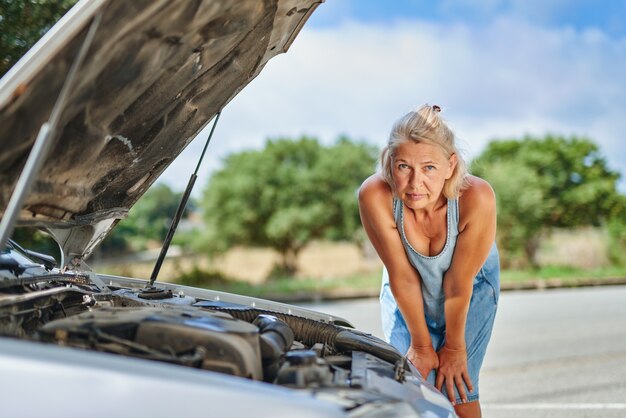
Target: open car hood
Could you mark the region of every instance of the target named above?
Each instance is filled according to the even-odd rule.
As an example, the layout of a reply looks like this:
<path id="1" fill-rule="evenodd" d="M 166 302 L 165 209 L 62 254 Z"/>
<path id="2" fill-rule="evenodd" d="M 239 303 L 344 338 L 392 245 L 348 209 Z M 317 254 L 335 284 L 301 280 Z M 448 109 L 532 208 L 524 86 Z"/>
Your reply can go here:
<path id="1" fill-rule="evenodd" d="M 86 257 L 206 124 L 248 83 L 258 74 L 270 58 L 287 50 L 307 18 L 322 0 L 267 0 L 251 1 L 229 0 L 80 0 L 0 81 L 0 213 L 4 211 L 41 126 L 49 117 L 67 74 L 94 17 L 100 14 L 101 20 L 94 39 L 80 68 L 65 106 L 51 148 L 19 216 L 19 224 L 39 226 L 50 232 L 61 246 L 65 257 Z"/>

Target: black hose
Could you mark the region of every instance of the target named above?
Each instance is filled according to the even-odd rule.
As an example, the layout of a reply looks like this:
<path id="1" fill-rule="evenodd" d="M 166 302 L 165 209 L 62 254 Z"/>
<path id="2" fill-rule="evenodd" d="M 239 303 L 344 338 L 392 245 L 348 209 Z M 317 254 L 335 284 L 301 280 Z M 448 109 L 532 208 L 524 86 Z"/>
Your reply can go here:
<path id="1" fill-rule="evenodd" d="M 261 314 L 257 316 L 253 322 L 259 329 L 262 362 L 263 366 L 263 375 L 266 382 L 273 382 L 279 370 L 281 357 L 289 350 L 294 340 L 294 335 L 292 329 L 284 322 L 272 315 Z"/>
<path id="2" fill-rule="evenodd" d="M 243 308 L 212 306 L 204 309 L 225 312 L 240 320 L 252 323 L 259 315 L 268 314 L 273 316 L 284 322 L 292 329 L 295 339 L 310 347 L 317 343 L 324 343 L 332 352 L 339 353 L 353 351 L 363 351 L 396 365 L 399 361 L 405 363 L 404 357 L 393 347 L 376 337 L 356 331 L 306 318 L 275 312 L 253 308 Z"/>

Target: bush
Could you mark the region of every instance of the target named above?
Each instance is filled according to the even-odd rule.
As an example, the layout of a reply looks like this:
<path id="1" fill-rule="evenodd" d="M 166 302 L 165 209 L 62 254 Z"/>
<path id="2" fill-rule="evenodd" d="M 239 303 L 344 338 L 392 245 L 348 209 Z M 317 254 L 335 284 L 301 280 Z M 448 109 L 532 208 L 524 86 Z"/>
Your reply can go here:
<path id="1" fill-rule="evenodd" d="M 178 278 L 178 283 L 184 285 L 188 286 L 209 288 L 226 286 L 237 280 L 227 278 L 222 274 L 220 272 L 203 270 L 195 266 L 190 272 L 184 273 Z"/>
<path id="2" fill-rule="evenodd" d="M 609 239 L 609 260 L 615 265 L 626 265 L 626 220 L 617 217 L 610 220 L 607 224 Z"/>

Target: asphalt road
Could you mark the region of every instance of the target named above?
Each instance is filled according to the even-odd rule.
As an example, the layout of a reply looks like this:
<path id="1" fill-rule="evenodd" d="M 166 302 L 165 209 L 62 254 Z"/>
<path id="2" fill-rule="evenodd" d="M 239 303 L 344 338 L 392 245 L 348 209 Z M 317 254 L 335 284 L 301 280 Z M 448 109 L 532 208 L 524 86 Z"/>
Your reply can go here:
<path id="1" fill-rule="evenodd" d="M 626 417 L 626 286 L 533 291 L 505 292 L 501 295 L 498 313 L 492 338 L 481 374 L 480 389 L 484 417 Z M 350 319 L 357 328 L 381 337 L 378 301 L 374 299 L 309 304 L 305 307 Z"/>

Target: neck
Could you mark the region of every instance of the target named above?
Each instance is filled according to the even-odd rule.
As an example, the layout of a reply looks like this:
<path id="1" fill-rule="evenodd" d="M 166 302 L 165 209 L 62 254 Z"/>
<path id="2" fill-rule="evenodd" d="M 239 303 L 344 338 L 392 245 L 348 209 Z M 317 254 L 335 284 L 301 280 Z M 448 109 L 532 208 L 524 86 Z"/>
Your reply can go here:
<path id="1" fill-rule="evenodd" d="M 421 218 L 432 218 L 443 209 L 447 208 L 447 203 L 448 199 L 442 193 L 439 198 L 434 202 L 428 205 L 423 208 L 415 209 L 408 208 L 414 213 L 416 217 Z"/>

